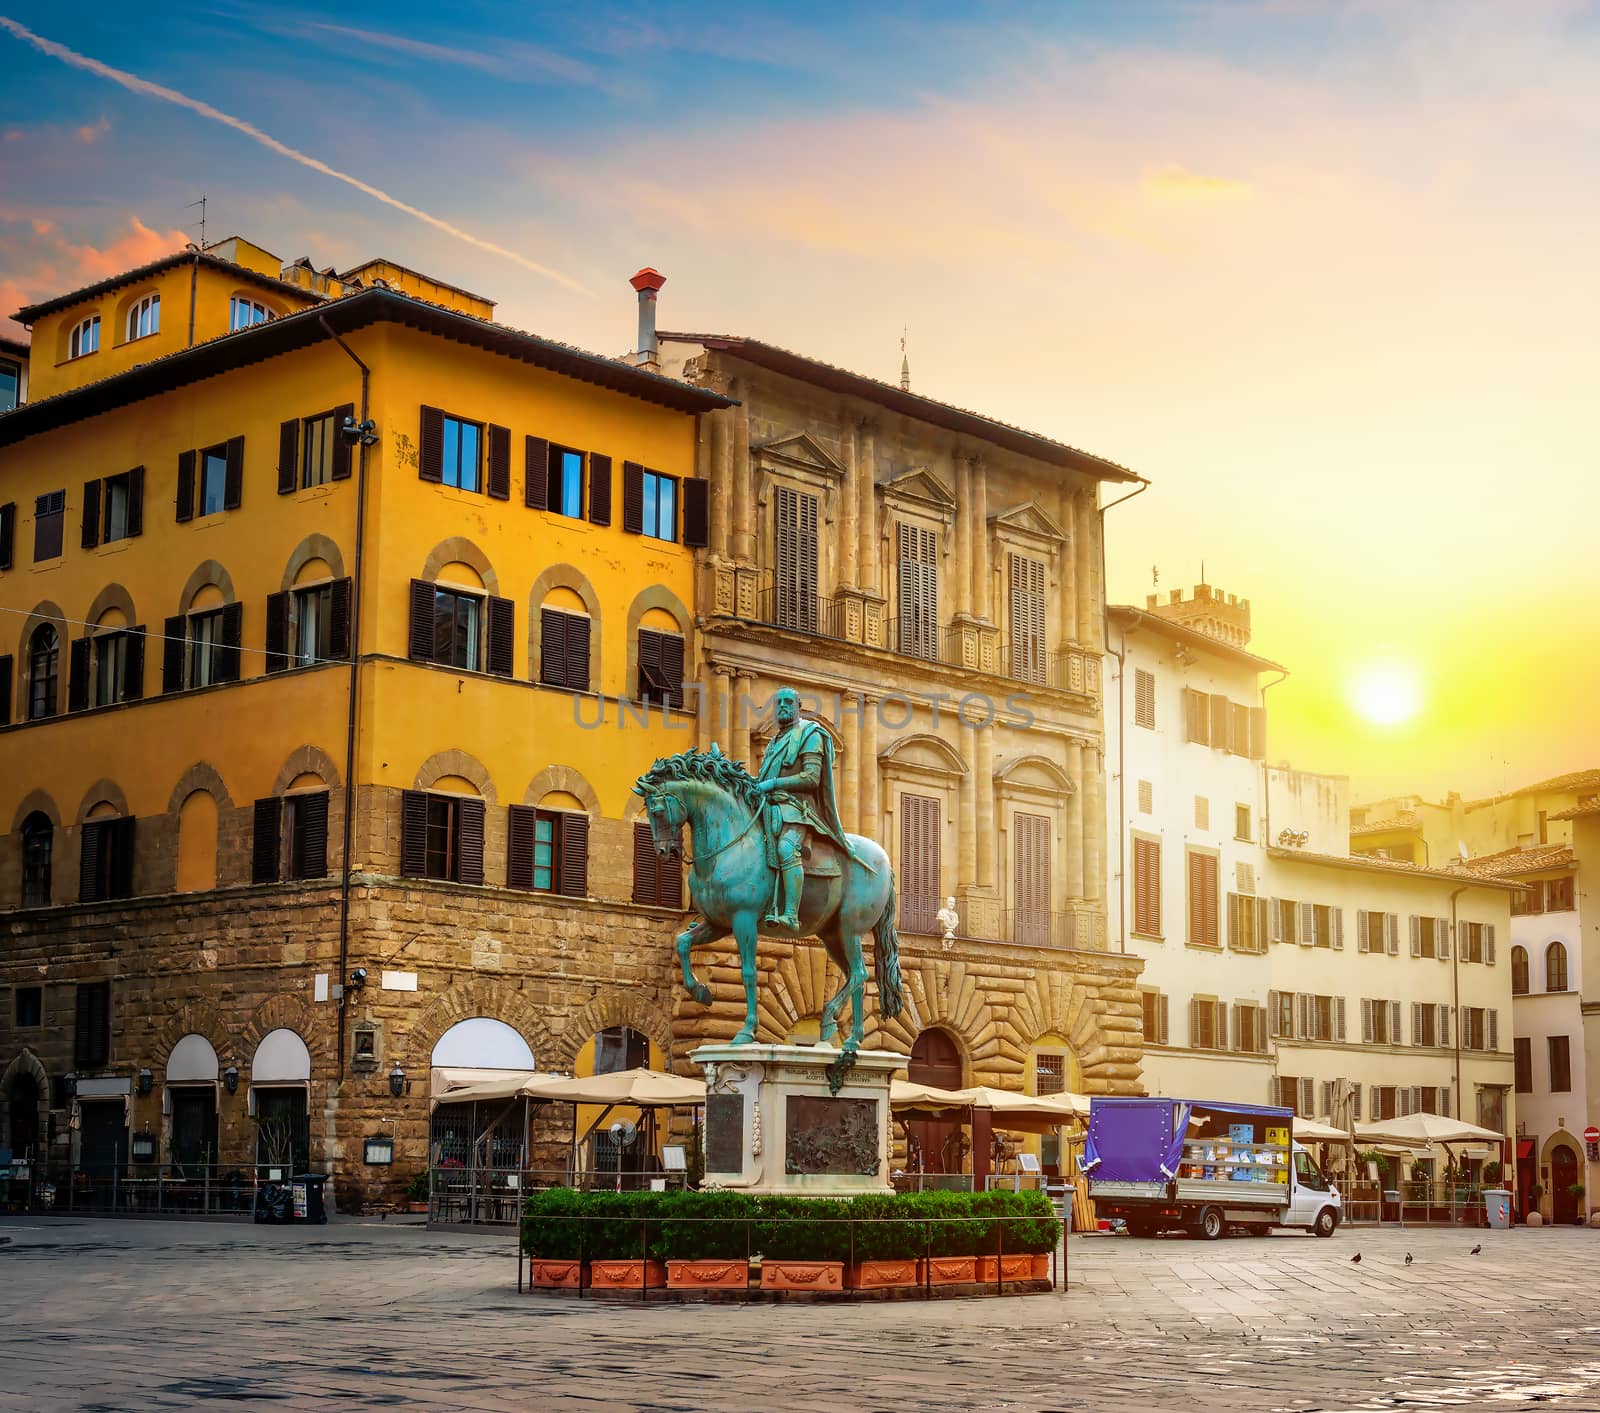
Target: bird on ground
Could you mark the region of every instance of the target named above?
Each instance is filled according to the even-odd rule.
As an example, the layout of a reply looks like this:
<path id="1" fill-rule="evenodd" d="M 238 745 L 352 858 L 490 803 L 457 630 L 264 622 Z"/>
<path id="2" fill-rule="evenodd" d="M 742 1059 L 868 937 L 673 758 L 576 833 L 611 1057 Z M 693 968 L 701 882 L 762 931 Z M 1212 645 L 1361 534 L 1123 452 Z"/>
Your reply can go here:
<path id="1" fill-rule="evenodd" d="M 1411 1253 L 1407 1252 L 1403 1263 L 1408 1266 L 1413 1263 L 1413 1257 Z"/>
<path id="2" fill-rule="evenodd" d="M 1480 1254 L 1482 1249 L 1481 1244 L 1474 1245 L 1469 1254 L 1474 1255 Z"/>
<path id="3" fill-rule="evenodd" d="M 1360 1263 L 1362 1258 L 1360 1252 L 1358 1252 L 1350 1258 L 1351 1263 Z"/>

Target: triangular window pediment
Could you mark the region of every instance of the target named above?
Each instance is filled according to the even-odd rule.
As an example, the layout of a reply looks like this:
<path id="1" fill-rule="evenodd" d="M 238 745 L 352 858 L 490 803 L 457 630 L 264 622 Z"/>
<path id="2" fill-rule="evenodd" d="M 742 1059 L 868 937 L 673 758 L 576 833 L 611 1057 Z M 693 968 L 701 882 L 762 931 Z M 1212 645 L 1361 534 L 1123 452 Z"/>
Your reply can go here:
<path id="1" fill-rule="evenodd" d="M 1061 544 L 1066 542 L 1067 537 L 1057 522 L 1031 500 L 990 517 L 990 523 L 995 532 L 1003 537 L 1010 535 L 1022 539 Z"/>
<path id="2" fill-rule="evenodd" d="M 842 462 L 820 442 L 807 433 L 802 433 L 773 440 L 751 449 L 753 453 L 767 462 L 799 469 L 834 478 L 842 477 L 845 468 Z"/>
<path id="3" fill-rule="evenodd" d="M 946 519 L 953 516 L 956 506 L 955 498 L 949 489 L 928 468 L 916 468 L 881 484 L 879 490 L 886 503 L 892 506 L 914 507 Z"/>

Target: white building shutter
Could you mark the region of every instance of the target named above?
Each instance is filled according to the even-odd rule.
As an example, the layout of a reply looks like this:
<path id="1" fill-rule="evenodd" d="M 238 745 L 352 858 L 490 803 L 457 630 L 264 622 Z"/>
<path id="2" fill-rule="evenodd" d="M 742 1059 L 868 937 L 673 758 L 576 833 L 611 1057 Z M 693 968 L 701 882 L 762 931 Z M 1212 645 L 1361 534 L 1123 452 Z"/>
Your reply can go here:
<path id="1" fill-rule="evenodd" d="M 1495 924 L 1487 924 L 1484 929 L 1484 960 L 1487 965 L 1494 965 L 1496 960 L 1495 949 Z"/>
<path id="2" fill-rule="evenodd" d="M 1448 961 L 1450 953 L 1450 925 L 1447 919 L 1437 917 L 1434 921 L 1435 933 L 1435 954 L 1437 959 L 1441 961 Z"/>
<path id="3" fill-rule="evenodd" d="M 1362 1087 L 1357 1083 L 1351 1086 L 1351 1098 L 1352 1106 L 1351 1117 L 1353 1121 L 1360 1121 L 1362 1117 Z"/>
<path id="4" fill-rule="evenodd" d="M 1389 1002 L 1390 1011 L 1389 1020 L 1389 1044 L 1396 1045 L 1403 1043 L 1401 1026 L 1402 1022 L 1401 1009 L 1401 1003 L 1397 1000 Z"/>
<path id="5" fill-rule="evenodd" d="M 1284 940 L 1282 934 L 1282 910 L 1280 904 L 1280 900 L 1275 897 L 1269 900 L 1269 940 L 1273 943 L 1280 943 Z"/>
<path id="6" fill-rule="evenodd" d="M 1498 1010 L 1490 1009 L 1487 1013 L 1488 1018 L 1487 1047 L 1491 1051 L 1498 1051 Z"/>
<path id="7" fill-rule="evenodd" d="M 1450 1034 L 1450 1007 L 1446 1005 L 1439 1005 L 1437 1021 L 1437 1041 L 1440 1046 L 1447 1048 L 1451 1045 Z"/>
<path id="8" fill-rule="evenodd" d="M 1265 1054 L 1268 1052 L 1267 1034 L 1268 1012 L 1266 1008 L 1257 1008 L 1255 1035 L 1255 1053 Z"/>
<path id="9" fill-rule="evenodd" d="M 1310 1077 L 1300 1079 L 1300 1090 L 1298 1111 L 1301 1116 L 1312 1117 L 1315 1099 L 1315 1081 Z"/>
<path id="10" fill-rule="evenodd" d="M 1400 1086 L 1397 1097 L 1399 1110 L 1398 1117 L 1408 1117 L 1413 1111 L 1413 1089 L 1409 1086 Z"/>
<path id="11" fill-rule="evenodd" d="M 1297 997 L 1299 1014 L 1296 1035 L 1301 1038 L 1314 1038 L 1315 1030 L 1313 1010 L 1313 997 L 1308 993 L 1299 993 Z"/>
<path id="12" fill-rule="evenodd" d="M 1411 956 L 1415 958 L 1421 956 L 1421 918 L 1412 914 L 1410 923 Z"/>
<path id="13" fill-rule="evenodd" d="M 1198 1000 L 1191 998 L 1188 1005 L 1188 1043 L 1190 1048 L 1198 1048 L 1199 1027 L 1197 1018 L 1198 1014 Z"/>
<path id="14" fill-rule="evenodd" d="M 1413 1046 L 1422 1044 L 1423 1026 L 1421 1021 L 1422 1003 L 1412 1002 L 1411 1007 L 1411 1042 Z"/>
<path id="15" fill-rule="evenodd" d="M 1373 1043 L 1373 1000 L 1369 998 L 1361 998 L 1361 1017 L 1362 1039 L 1363 1043 L 1369 1044 Z"/>
<path id="16" fill-rule="evenodd" d="M 1357 910 L 1357 947 L 1358 953 L 1366 953 L 1370 950 L 1368 925 L 1369 914 L 1363 910 Z"/>
<path id="17" fill-rule="evenodd" d="M 1341 996 L 1334 999 L 1334 1024 L 1335 1034 L 1333 1038 L 1342 1043 L 1346 1040 L 1346 999 Z"/>
<path id="18" fill-rule="evenodd" d="M 1439 1091 L 1440 1112 L 1441 1116 L 1446 1116 L 1450 1115 L 1451 1109 L 1451 1092 L 1449 1087 L 1442 1087 Z"/>
<path id="19" fill-rule="evenodd" d="M 1169 998 L 1164 994 L 1159 997 L 1159 1043 L 1166 1046 L 1169 1042 Z"/>
<path id="20" fill-rule="evenodd" d="M 1298 905 L 1297 932 L 1299 945 L 1308 947 L 1313 945 L 1315 940 L 1313 930 L 1313 907 L 1311 903 L 1303 902 Z"/>
<path id="21" fill-rule="evenodd" d="M 1343 930 L 1343 909 L 1338 907 L 1330 907 L 1330 914 L 1332 933 L 1332 948 L 1342 950 L 1344 941 Z"/>
<path id="22" fill-rule="evenodd" d="M 1334 1081 L 1324 1080 L 1321 1086 L 1321 1103 L 1318 1113 L 1324 1116 L 1331 1116 L 1333 1108 Z"/>
<path id="23" fill-rule="evenodd" d="M 1381 1112 L 1381 1099 L 1378 1085 L 1371 1085 L 1370 1090 L 1370 1111 L 1371 1115 L 1374 1121 Z"/>
<path id="24" fill-rule="evenodd" d="M 1398 917 L 1394 914 L 1384 914 L 1384 923 L 1385 943 L 1387 954 L 1393 956 L 1398 954 Z"/>

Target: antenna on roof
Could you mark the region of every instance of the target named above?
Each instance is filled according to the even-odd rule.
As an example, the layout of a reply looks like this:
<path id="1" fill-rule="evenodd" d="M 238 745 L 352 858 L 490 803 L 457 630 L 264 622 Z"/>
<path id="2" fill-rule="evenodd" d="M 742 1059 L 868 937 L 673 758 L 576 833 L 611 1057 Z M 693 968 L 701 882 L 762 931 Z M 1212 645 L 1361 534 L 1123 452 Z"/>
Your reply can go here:
<path id="1" fill-rule="evenodd" d="M 900 376 L 900 386 L 902 391 L 910 391 L 910 375 L 907 351 L 907 343 L 908 327 L 904 325 L 900 345 L 902 352 L 902 364 Z"/>
<path id="2" fill-rule="evenodd" d="M 195 202 L 188 203 L 185 209 L 191 209 L 197 205 L 200 209 L 199 229 L 200 235 L 200 248 L 203 252 L 206 247 L 206 214 L 207 198 L 204 194 Z"/>

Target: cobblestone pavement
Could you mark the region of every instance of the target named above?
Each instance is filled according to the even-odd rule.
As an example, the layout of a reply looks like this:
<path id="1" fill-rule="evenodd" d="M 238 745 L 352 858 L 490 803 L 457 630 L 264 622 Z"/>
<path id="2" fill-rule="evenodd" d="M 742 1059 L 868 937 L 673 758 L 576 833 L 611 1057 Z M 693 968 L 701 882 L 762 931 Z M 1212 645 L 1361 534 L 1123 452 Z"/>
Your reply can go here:
<path id="1" fill-rule="evenodd" d="M 1350 1230 L 1322 1242 L 1296 1233 L 1204 1243 L 1090 1236 L 1071 1239 L 1071 1292 L 1025 1298 L 831 1306 L 621 1305 L 517 1294 L 509 1239 L 344 1220 L 319 1228 L 22 1217 L 0 1220 L 0 1409 L 186 1409 L 226 1400 L 247 1408 L 807 1409 L 1289 1410 L 1294 1413 L 1465 1408 L 1600 1410 L 1600 1313 L 1591 1300 L 1600 1232 L 1570 1229 L 1498 1233 Z"/>

